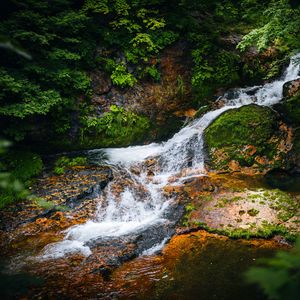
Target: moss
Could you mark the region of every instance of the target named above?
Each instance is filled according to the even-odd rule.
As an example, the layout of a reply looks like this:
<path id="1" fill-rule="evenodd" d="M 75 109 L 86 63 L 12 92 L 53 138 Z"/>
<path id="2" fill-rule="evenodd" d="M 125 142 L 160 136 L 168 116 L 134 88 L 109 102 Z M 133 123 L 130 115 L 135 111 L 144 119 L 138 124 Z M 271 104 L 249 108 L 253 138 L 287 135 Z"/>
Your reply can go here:
<path id="1" fill-rule="evenodd" d="M 198 197 L 199 201 L 206 202 L 212 201 L 213 200 L 213 196 L 211 195 L 199 195 Z"/>
<path id="2" fill-rule="evenodd" d="M 195 225 L 199 227 L 199 229 L 203 229 L 209 232 L 227 236 L 234 239 L 239 239 L 262 238 L 270 238 L 276 235 L 280 235 L 290 241 L 295 241 L 297 235 L 289 232 L 287 228 L 282 225 L 271 224 L 265 221 L 260 228 L 256 228 L 256 224 L 250 224 L 249 229 L 244 229 L 240 228 L 234 229 L 229 224 L 226 228 L 218 229 L 209 227 L 206 223 L 196 222 L 191 225 Z"/>
<path id="3" fill-rule="evenodd" d="M 277 134 L 278 124 L 277 115 L 270 108 L 253 105 L 249 105 L 237 109 L 233 109 L 225 112 L 208 127 L 205 131 L 205 140 L 211 161 L 212 167 L 219 169 L 226 168 L 229 162 L 233 160 L 237 161 L 242 166 L 251 166 L 257 163 L 255 159 L 257 155 L 267 157 L 271 160 L 277 152 L 276 142 L 270 142 L 272 135 Z M 249 149 L 255 149 L 255 152 L 251 154 Z M 252 146 L 248 149 L 246 146 Z"/>
<path id="4" fill-rule="evenodd" d="M 205 136 L 207 144 L 211 148 L 215 148 L 234 145 L 246 145 L 250 144 L 259 146 L 271 137 L 274 131 L 274 125 L 276 125 L 276 117 L 270 108 L 254 105 L 249 105 L 237 109 L 233 109 L 228 111 L 223 114 L 205 130 Z"/>
<path id="5" fill-rule="evenodd" d="M 254 209 L 251 209 L 247 211 L 248 215 L 249 215 L 253 217 L 258 215 L 259 214 L 259 210 L 252 208 Z"/>
<path id="6" fill-rule="evenodd" d="M 70 210 L 68 209 L 70 208 L 64 205 L 57 205 L 52 201 L 46 201 L 45 199 L 36 197 L 31 197 L 31 200 L 39 207 L 45 210 L 65 211 L 66 211 Z"/>

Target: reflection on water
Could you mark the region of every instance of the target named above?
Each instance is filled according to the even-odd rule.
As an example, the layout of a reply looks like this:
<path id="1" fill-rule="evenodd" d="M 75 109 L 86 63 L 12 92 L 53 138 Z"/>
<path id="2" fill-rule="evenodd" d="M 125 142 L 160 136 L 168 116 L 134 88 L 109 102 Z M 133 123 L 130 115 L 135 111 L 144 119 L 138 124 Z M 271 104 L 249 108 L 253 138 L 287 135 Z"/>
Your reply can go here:
<path id="1" fill-rule="evenodd" d="M 265 299 L 261 292 L 255 287 L 247 285 L 244 281 L 243 274 L 249 267 L 256 263 L 257 259 L 271 256 L 275 252 L 273 243 L 268 241 L 258 240 L 253 242 L 232 240 L 225 238 L 221 238 L 202 232 L 199 232 L 187 235 L 175 237 L 166 248 L 161 257 L 143 257 L 139 258 L 135 261 L 128 263 L 115 273 L 112 280 L 124 285 L 120 287 L 121 294 L 119 294 L 120 299 L 180 299 L 215 300 Z"/>
<path id="2" fill-rule="evenodd" d="M 290 173 L 284 170 L 279 169 L 275 169 L 266 174 L 265 179 L 266 183 L 271 187 L 280 189 L 284 191 L 291 192 L 300 192 L 300 174 L 298 173 Z"/>

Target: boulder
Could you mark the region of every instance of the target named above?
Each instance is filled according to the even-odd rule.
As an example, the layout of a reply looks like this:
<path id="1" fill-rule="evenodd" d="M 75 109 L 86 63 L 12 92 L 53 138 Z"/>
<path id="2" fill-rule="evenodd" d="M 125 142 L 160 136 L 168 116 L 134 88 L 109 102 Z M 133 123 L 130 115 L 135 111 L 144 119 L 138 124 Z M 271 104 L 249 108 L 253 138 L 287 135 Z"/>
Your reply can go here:
<path id="1" fill-rule="evenodd" d="M 110 77 L 104 72 L 100 71 L 96 71 L 91 74 L 92 85 L 93 91 L 96 95 L 102 95 L 107 93 L 111 90 L 112 86 L 112 83 Z"/>
<path id="2" fill-rule="evenodd" d="M 208 154 L 208 164 L 211 168 L 224 171 L 224 170 L 236 172 L 250 167 L 257 172 L 265 172 L 275 167 L 284 166 L 286 155 L 290 149 L 291 145 L 289 141 L 290 134 L 287 127 L 280 120 L 277 113 L 269 108 L 256 105 L 249 105 L 227 111 L 220 116 L 206 129 L 204 134 L 206 147 Z"/>
<path id="3" fill-rule="evenodd" d="M 291 127 L 292 131 L 292 135 L 293 137 L 292 142 L 293 146 L 289 154 L 289 160 L 290 168 L 294 169 L 294 171 L 300 172 L 300 128 L 299 130 L 300 122 L 300 78 L 286 83 L 283 88 L 283 93 L 284 97 L 282 101 L 278 104 L 274 106 L 274 109 L 278 111 L 284 121 Z"/>
<path id="4" fill-rule="evenodd" d="M 285 83 L 283 87 L 283 97 L 290 97 L 296 95 L 300 90 L 300 77 L 299 79 L 293 80 Z"/>

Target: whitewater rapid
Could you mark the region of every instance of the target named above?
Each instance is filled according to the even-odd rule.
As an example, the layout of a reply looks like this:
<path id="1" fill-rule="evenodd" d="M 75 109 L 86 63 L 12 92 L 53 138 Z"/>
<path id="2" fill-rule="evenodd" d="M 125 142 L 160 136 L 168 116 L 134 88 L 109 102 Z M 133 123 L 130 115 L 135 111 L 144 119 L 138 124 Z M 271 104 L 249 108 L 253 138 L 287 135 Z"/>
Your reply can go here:
<path id="1" fill-rule="evenodd" d="M 114 179 L 99 197 L 99 206 L 95 217 L 84 224 L 71 227 L 65 233 L 65 237 L 63 241 L 46 246 L 41 256 L 44 259 L 61 257 L 68 253 L 80 252 L 86 256 L 91 255 L 91 250 L 87 243 L 98 238 L 114 238 L 132 233 L 155 224 L 163 224 L 168 221 L 165 216 L 166 211 L 172 204 L 174 200 L 165 197 L 163 191 L 164 187 L 169 184 L 179 184 L 184 179 L 196 176 L 204 176 L 206 172 L 204 166 L 203 132 L 211 122 L 225 111 L 254 103 L 258 105 L 269 106 L 276 104 L 282 99 L 282 91 L 284 83 L 299 78 L 300 65 L 295 61 L 300 58 L 300 53 L 292 57 L 289 65 L 280 79 L 264 85 L 238 89 L 225 94 L 222 98 L 225 102 L 225 107 L 206 113 L 200 118 L 195 120 L 183 128 L 170 139 L 162 143 L 154 143 L 142 146 L 133 146 L 125 148 L 116 148 L 92 150 L 87 153 L 93 163 L 103 163 L 103 157 L 106 157 L 105 163 L 113 167 Z M 158 243 L 142 253 L 148 255 L 160 249 L 169 238 L 165 237 Z M 115 183 L 123 186 L 122 192 L 114 190 Z M 149 175 L 149 160 L 152 160 L 151 175 Z M 124 185 L 124 179 L 130 179 L 130 184 Z M 133 172 L 133 168 L 139 168 L 140 173 Z"/>

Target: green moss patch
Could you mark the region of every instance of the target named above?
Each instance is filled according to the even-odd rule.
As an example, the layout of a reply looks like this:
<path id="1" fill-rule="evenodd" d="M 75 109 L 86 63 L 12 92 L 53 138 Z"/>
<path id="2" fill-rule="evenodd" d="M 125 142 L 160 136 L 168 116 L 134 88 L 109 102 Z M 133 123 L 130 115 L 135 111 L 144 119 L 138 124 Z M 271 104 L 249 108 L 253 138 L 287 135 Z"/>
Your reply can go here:
<path id="1" fill-rule="evenodd" d="M 208 127 L 205 131 L 205 136 L 207 144 L 210 148 L 215 148 L 234 145 L 238 146 L 251 144 L 257 146 L 259 146 L 271 137 L 274 132 L 274 126 L 276 129 L 277 121 L 276 116 L 272 110 L 268 108 L 255 105 L 249 105 L 237 109 L 233 109 L 228 111 L 223 114 Z"/>
<path id="2" fill-rule="evenodd" d="M 149 132 L 150 126 L 150 122 L 147 117 L 138 115 L 132 112 L 128 111 L 121 107 L 117 107 L 116 105 L 112 105 L 109 112 L 105 113 L 102 117 L 87 117 L 82 119 L 83 126 L 81 130 L 81 137 L 80 144 L 86 148 L 101 147 L 126 146 L 143 141 Z"/>
<path id="3" fill-rule="evenodd" d="M 272 164 L 277 167 L 281 165 L 284 158 L 284 152 L 282 156 L 271 163 L 269 161 L 275 159 L 279 154 L 278 146 L 282 135 L 279 131 L 279 123 L 277 114 L 271 108 L 254 105 L 249 105 L 227 111 L 214 121 L 205 131 L 205 139 L 212 167 L 216 169 L 223 169 L 227 167 L 230 161 L 234 161 L 238 162 L 240 166 L 251 166 L 255 164 L 263 170 L 267 164 Z M 263 159 L 257 159 L 258 157 Z"/>

